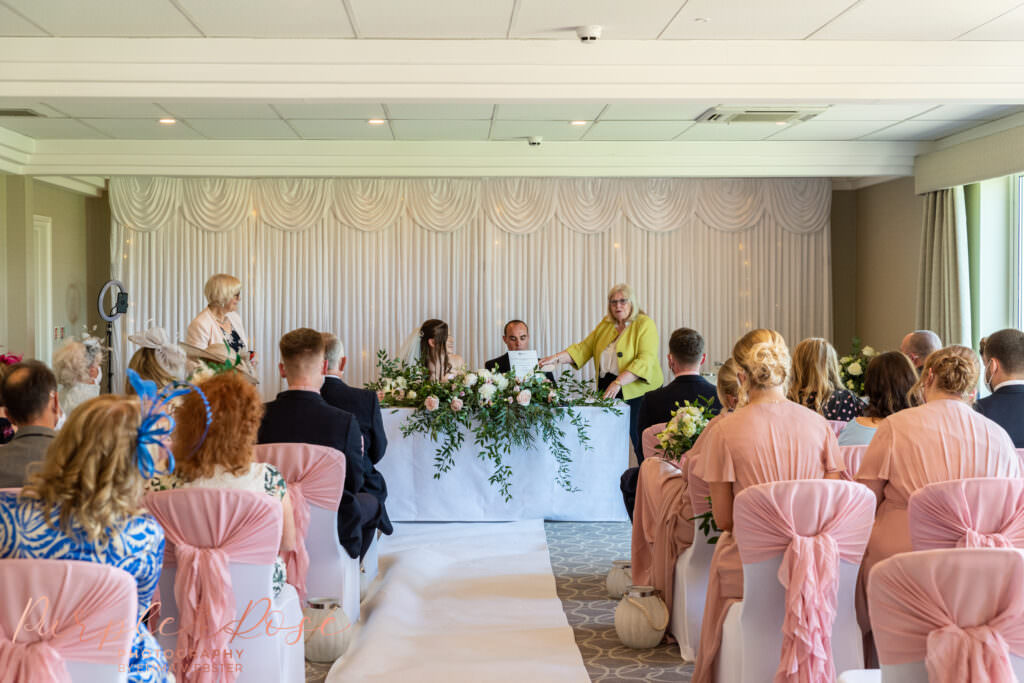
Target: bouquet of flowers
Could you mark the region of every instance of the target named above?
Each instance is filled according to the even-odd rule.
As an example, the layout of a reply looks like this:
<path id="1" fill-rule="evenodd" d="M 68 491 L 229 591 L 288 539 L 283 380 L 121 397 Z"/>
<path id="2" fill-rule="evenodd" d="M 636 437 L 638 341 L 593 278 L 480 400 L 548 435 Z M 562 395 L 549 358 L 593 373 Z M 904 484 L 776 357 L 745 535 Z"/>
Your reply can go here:
<path id="1" fill-rule="evenodd" d="M 665 459 L 679 461 L 682 457 L 693 445 L 715 413 L 712 409 L 713 401 L 710 397 L 704 397 L 693 402 L 685 401 L 683 406 L 677 406 L 664 430 L 657 435 L 658 440 Z"/>
<path id="2" fill-rule="evenodd" d="M 853 349 L 852 354 L 839 358 L 841 379 L 845 387 L 858 396 L 864 396 L 864 377 L 868 362 L 879 353 L 870 346 L 862 346 L 860 339 L 856 337 L 852 339 Z"/>
<path id="3" fill-rule="evenodd" d="M 539 371 L 519 379 L 512 373 L 501 374 L 485 369 L 459 371 L 440 381 L 432 380 L 424 366 L 390 358 L 382 349 L 378 354 L 379 380 L 367 384 L 366 388 L 377 392 L 382 406 L 415 408 L 402 427 L 403 436 L 422 433 L 440 444 L 435 454 L 435 479 L 455 466 L 454 456 L 462 446 L 467 432 L 473 433 L 475 444 L 481 447 L 480 457 L 490 461 L 494 467 L 490 482 L 497 486 L 506 501 L 510 499 L 511 468 L 506 459 L 515 447 L 531 446 L 539 435 L 552 451 L 558 463 L 558 483 L 567 490 L 573 490 L 569 477 L 570 453 L 559 421 L 565 415 L 576 429 L 579 442 L 585 449 L 589 444 L 586 422 L 579 413 L 568 408 L 581 405 L 602 407 L 619 414 L 613 399 L 604 399 L 589 385 L 564 372 L 556 385 Z"/>

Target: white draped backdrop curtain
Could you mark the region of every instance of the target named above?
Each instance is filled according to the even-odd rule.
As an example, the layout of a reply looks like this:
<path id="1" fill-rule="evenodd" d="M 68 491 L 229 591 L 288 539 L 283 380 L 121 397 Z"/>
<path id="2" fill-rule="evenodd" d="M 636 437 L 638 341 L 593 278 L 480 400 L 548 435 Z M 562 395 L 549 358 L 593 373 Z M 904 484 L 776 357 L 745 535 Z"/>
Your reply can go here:
<path id="1" fill-rule="evenodd" d="M 737 337 L 757 325 L 777 328 L 792 344 L 804 337 L 831 335 L 830 222 L 831 185 L 827 179 L 629 179 L 607 178 L 263 179 L 116 177 L 110 183 L 112 273 L 131 293 L 131 308 L 115 331 L 115 371 L 120 377 L 134 348 L 125 339 L 152 320 L 181 340 L 191 319 L 204 308 L 203 285 L 210 274 L 232 273 L 244 283 L 239 311 L 260 361 L 259 372 L 265 397 L 279 390 L 277 342 L 283 332 L 303 326 L 332 331 L 343 339 L 349 359 L 345 378 L 357 385 L 374 378 L 376 349 L 395 352 L 405 336 L 429 317 L 448 321 L 459 352 L 473 368 L 503 352 L 502 324 L 513 317 L 528 321 L 534 347 L 544 356 L 583 338 L 604 315 L 609 285 L 625 281 L 635 288 L 640 305 L 658 325 L 663 356 L 671 330 L 685 325 L 700 330 L 707 340 L 709 362 L 724 361 Z"/>

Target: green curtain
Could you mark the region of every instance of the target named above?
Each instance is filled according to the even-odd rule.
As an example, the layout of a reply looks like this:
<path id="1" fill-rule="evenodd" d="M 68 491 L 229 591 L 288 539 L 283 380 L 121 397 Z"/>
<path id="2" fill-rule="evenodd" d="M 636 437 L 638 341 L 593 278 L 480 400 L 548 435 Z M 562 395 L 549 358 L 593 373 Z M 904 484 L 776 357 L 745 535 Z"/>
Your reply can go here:
<path id="1" fill-rule="evenodd" d="M 963 186 L 928 193 L 925 197 L 919 291 L 917 309 L 918 327 L 936 332 L 944 344 L 970 344 L 972 340 L 971 325 L 971 309 L 968 240 Z"/>
<path id="2" fill-rule="evenodd" d="M 971 347 L 977 349 L 980 341 L 981 317 L 981 188 L 979 183 L 975 183 L 964 186 L 964 198 L 967 238 L 971 335 Z"/>

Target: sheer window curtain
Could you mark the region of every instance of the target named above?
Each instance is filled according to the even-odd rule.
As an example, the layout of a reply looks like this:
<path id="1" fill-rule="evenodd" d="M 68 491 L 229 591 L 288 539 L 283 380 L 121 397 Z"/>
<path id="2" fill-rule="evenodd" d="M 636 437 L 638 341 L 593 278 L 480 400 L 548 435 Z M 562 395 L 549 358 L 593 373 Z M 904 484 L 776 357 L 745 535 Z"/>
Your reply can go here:
<path id="1" fill-rule="evenodd" d="M 919 291 L 917 314 L 919 328 L 934 330 L 945 344 L 958 344 L 971 345 L 971 311 L 967 223 L 963 186 L 929 192 L 925 197 Z"/>
<path id="2" fill-rule="evenodd" d="M 345 378 L 357 386 L 375 377 L 375 353 L 382 348 L 394 353 L 404 337 L 428 317 L 448 321 L 459 352 L 473 368 L 504 352 L 502 324 L 513 317 L 528 321 L 532 345 L 544 356 L 583 338 L 605 314 L 607 289 L 616 282 L 629 282 L 637 291 L 640 305 L 658 325 L 663 363 L 670 331 L 685 325 L 699 330 L 706 337 L 709 362 L 724 361 L 737 337 L 756 326 L 776 327 L 792 344 L 807 336 L 830 336 L 832 319 L 829 258 L 831 185 L 827 179 L 622 179 L 610 178 L 260 179 L 119 177 L 111 179 L 112 272 L 131 292 L 131 309 L 115 329 L 115 374 L 120 377 L 134 348 L 125 338 L 152 319 L 180 341 L 190 320 L 205 306 L 202 290 L 206 279 L 217 271 L 235 274 L 243 283 L 240 313 L 260 361 L 261 392 L 269 398 L 283 386 L 277 371 L 277 342 L 282 333 L 303 325 L 336 333 L 344 340 L 349 359 Z"/>

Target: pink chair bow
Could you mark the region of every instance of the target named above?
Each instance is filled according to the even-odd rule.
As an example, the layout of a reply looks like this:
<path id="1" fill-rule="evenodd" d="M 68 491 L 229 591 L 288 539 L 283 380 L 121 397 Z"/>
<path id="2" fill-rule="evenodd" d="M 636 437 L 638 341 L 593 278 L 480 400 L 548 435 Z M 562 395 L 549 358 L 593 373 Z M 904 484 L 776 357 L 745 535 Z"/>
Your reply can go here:
<path id="1" fill-rule="evenodd" d="M 908 502 L 908 512 L 910 533 L 913 550 L 947 548 L 1024 547 L 1024 479 L 971 478 L 928 484 L 911 495 Z"/>
<path id="2" fill-rule="evenodd" d="M 992 681 L 1017 681 L 1011 657 L 1024 655 L 1024 555 L 1016 549 L 941 549 L 898 554 L 877 564 L 868 578 L 868 598 L 873 630 L 882 667 L 924 661 L 930 683 L 976 683 Z"/>
<path id="3" fill-rule="evenodd" d="M 181 680 L 212 683 L 221 679 L 221 673 L 213 670 L 221 663 L 224 677 L 229 681 L 235 680 L 237 673 L 229 654 L 224 655 L 232 638 L 231 630 L 227 626 L 234 620 L 236 607 L 228 563 L 274 564 L 280 542 L 282 529 L 281 505 L 267 495 L 248 491 L 192 488 L 152 493 L 145 496 L 145 505 L 164 529 L 166 537 L 164 566 L 177 566 L 173 592 L 180 616 L 177 651 L 183 654 L 174 661 L 175 673 Z M 211 652 L 224 659 L 211 659 L 201 655 Z"/>
<path id="4" fill-rule="evenodd" d="M 786 591 L 781 658 L 774 678 L 775 682 L 834 680 L 835 675 L 831 647 L 832 626 L 836 615 L 840 559 L 859 564 L 868 541 L 874 517 L 875 498 L 868 488 L 850 482 L 817 480 L 777 482 L 749 487 L 736 496 L 734 507 L 734 533 L 743 565 L 752 564 L 783 555 L 777 577 Z"/>
<path id="5" fill-rule="evenodd" d="M 269 463 L 280 471 L 286 482 L 292 506 L 296 535 L 295 549 L 284 555 L 287 568 L 288 582 L 295 586 L 301 601 L 306 599 L 306 580 L 309 567 L 309 554 L 305 540 L 310 524 L 310 504 L 337 511 L 343 493 L 346 463 L 344 454 L 330 447 L 296 443 L 259 444 L 256 448 L 255 457 L 257 461 Z"/>
<path id="6" fill-rule="evenodd" d="M 641 438 L 643 458 L 661 457 L 663 455 L 657 435 L 665 429 L 667 423 L 662 422 L 652 425 L 643 430 Z"/>
<path id="7" fill-rule="evenodd" d="M 0 571 L 4 597 L 0 604 L 0 683 L 28 683 L 36 681 L 52 681 L 70 683 L 69 660 L 108 665 L 115 671 L 127 669 L 134 634 L 138 601 L 134 577 L 120 569 L 96 563 L 68 560 L 13 559 L 0 561 Z"/>

